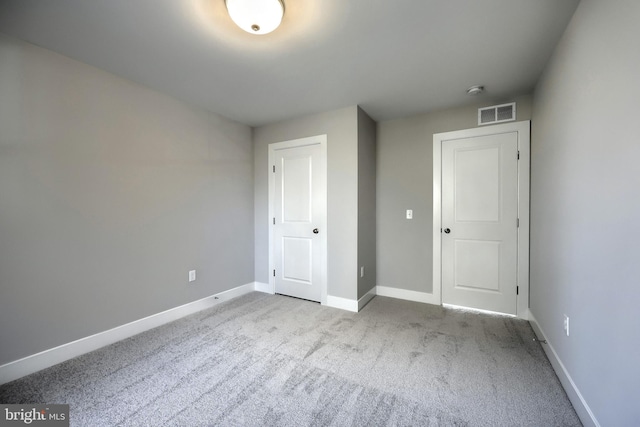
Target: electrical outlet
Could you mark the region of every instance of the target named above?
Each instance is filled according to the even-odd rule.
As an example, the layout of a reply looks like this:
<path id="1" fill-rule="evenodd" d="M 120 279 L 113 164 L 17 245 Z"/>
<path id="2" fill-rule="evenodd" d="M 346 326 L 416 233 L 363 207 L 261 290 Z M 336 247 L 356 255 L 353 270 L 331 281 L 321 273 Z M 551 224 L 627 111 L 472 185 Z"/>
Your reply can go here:
<path id="1" fill-rule="evenodd" d="M 566 336 L 569 336 L 569 318 L 565 313 L 564 318 L 564 325 L 563 325 Z"/>
<path id="2" fill-rule="evenodd" d="M 190 270 L 188 276 L 189 282 L 194 282 L 196 279 L 196 270 Z"/>
<path id="3" fill-rule="evenodd" d="M 360 276 L 361 278 L 365 276 L 365 267 L 363 266 L 361 266 L 360 271 Z"/>

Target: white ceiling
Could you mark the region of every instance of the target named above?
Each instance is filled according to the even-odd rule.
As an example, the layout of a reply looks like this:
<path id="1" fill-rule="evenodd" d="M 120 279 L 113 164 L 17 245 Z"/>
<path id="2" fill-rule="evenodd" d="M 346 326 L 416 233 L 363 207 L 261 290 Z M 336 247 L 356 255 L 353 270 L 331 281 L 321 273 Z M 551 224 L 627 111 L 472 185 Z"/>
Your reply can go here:
<path id="1" fill-rule="evenodd" d="M 273 33 L 263 36 L 250 35 L 237 28 L 228 17 L 223 0 L 1 0 L 0 5 L 0 31 L 55 51 L 166 93 L 234 120 L 256 126 L 298 116 L 358 104 L 376 120 L 385 120 L 478 101 L 464 94 L 470 85 L 485 84 L 487 100 L 502 100 L 531 91 L 580 0 L 284 0 L 286 9 L 283 25 Z"/>

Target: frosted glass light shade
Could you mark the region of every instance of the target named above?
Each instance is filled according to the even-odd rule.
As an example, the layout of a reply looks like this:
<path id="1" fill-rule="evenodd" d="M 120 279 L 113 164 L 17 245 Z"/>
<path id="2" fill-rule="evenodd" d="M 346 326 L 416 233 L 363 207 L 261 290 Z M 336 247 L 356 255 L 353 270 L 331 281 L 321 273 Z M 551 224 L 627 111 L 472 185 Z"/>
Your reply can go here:
<path id="1" fill-rule="evenodd" d="M 282 20 L 284 12 L 284 6 L 281 0 L 225 0 L 228 11 L 231 18 L 239 27 L 247 32 L 260 35 L 269 33 L 276 29 L 280 24 Z"/>

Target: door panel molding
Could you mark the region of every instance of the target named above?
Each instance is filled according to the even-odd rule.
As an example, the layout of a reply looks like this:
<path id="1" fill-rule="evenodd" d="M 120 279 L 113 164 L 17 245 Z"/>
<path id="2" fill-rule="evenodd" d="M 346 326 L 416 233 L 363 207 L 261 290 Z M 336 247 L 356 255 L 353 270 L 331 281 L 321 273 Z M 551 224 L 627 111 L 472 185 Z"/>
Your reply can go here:
<path id="1" fill-rule="evenodd" d="M 277 268 L 283 274 L 285 265 L 277 266 L 278 260 L 275 251 L 277 245 L 273 222 L 277 215 L 278 210 L 276 206 L 276 174 L 273 169 L 279 155 L 283 150 L 314 146 L 319 146 L 319 161 L 313 173 L 318 175 L 324 183 L 324 191 L 314 195 L 313 205 L 322 207 L 319 222 L 316 227 L 321 230 L 319 234 L 311 237 L 319 242 L 318 246 L 313 252 L 313 256 L 319 258 L 320 271 L 318 276 L 320 285 L 320 304 L 327 305 L 327 183 L 327 134 L 269 144 L 268 153 L 269 198 L 268 202 L 269 210 L 268 216 L 269 226 L 269 293 L 276 293 L 276 278 L 273 273 Z M 292 225 L 306 215 L 302 214 L 311 208 L 303 204 L 295 207 L 300 217 L 292 218 L 286 222 Z M 311 271 L 296 271 L 288 271 L 302 277 L 291 278 L 293 282 L 307 277 Z M 289 184 L 295 186 L 301 184 L 293 182 Z"/>
<path id="2" fill-rule="evenodd" d="M 433 279 L 433 297 L 437 304 L 442 304 L 442 175 L 442 145 L 444 141 L 479 137 L 498 134 L 516 132 L 518 136 L 518 151 L 519 155 L 518 168 L 518 216 L 519 220 L 518 239 L 517 283 L 519 290 L 517 297 L 516 315 L 521 318 L 528 319 L 529 295 L 529 238 L 530 216 L 529 196 L 530 188 L 530 121 L 520 121 L 486 127 L 434 134 L 433 139 Z"/>

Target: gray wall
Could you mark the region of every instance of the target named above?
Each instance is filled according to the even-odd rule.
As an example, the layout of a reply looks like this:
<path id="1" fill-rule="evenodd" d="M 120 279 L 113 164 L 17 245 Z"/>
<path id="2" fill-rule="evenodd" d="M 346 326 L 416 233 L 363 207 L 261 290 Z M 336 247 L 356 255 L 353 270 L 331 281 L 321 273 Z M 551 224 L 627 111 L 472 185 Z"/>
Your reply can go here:
<path id="1" fill-rule="evenodd" d="M 52 52 L 0 35 L 0 344 L 0 365 L 50 348 L 253 281 L 253 167 L 251 129 Z M 199 279 L 193 284 L 187 284 L 187 272 L 195 268 Z"/>
<path id="2" fill-rule="evenodd" d="M 433 171 L 433 134 L 437 133 L 477 127 L 477 108 L 507 102 L 517 101 L 517 120 L 529 120 L 531 116 L 531 96 L 522 96 L 506 100 L 487 100 L 471 106 L 444 110 L 402 119 L 380 122 L 377 131 L 377 268 L 377 285 L 427 293 L 432 293 L 432 243 L 433 205 L 432 201 Z M 413 209 L 413 220 L 406 220 L 406 209 Z"/>
<path id="3" fill-rule="evenodd" d="M 640 169 L 638 165 L 640 150 L 638 131 L 634 125 L 640 116 L 640 27 L 637 21 L 640 16 L 640 3 L 636 0 L 620 0 L 609 2 L 582 0 L 542 77 L 535 91 L 532 126 L 531 297 L 531 310 L 575 383 L 602 426 L 628 426 L 640 424 L 638 400 L 640 393 L 640 320 L 638 306 L 640 299 Z M 566 337 L 563 331 L 563 314 L 570 316 L 570 336 Z"/>
<path id="4" fill-rule="evenodd" d="M 362 109 L 358 107 L 358 230 L 358 268 L 365 266 L 365 277 L 360 277 L 359 269 L 357 273 L 358 281 L 358 299 L 376 286 L 376 123 Z"/>
<path id="5" fill-rule="evenodd" d="M 358 222 L 358 151 L 357 128 L 358 108 L 354 106 L 338 110 L 289 120 L 256 128 L 253 133 L 254 147 L 255 229 L 255 281 L 268 283 L 269 266 L 268 261 L 269 250 L 268 243 L 268 144 L 317 135 L 327 134 L 328 210 L 328 257 L 327 261 L 328 277 L 328 295 L 355 300 L 357 295 L 358 244 L 357 240 Z"/>

